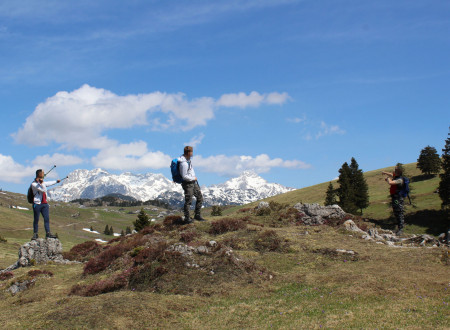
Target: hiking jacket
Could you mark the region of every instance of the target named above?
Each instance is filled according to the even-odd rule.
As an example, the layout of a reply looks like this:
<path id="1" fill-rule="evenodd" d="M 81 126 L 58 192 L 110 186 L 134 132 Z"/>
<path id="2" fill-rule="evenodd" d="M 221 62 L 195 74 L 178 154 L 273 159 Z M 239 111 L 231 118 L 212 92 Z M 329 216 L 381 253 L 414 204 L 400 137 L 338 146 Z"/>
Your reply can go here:
<path id="1" fill-rule="evenodd" d="M 34 197 L 33 203 L 36 204 L 41 204 L 44 192 L 46 193 L 47 199 L 48 201 L 50 198 L 49 193 L 47 189 L 47 187 L 54 185 L 58 182 L 56 181 L 52 181 L 40 183 L 35 180 L 32 184 L 31 184 Z"/>
<path id="2" fill-rule="evenodd" d="M 398 177 L 394 177 L 393 180 L 396 184 L 390 186 L 390 194 L 391 196 L 396 195 L 400 191 L 401 187 L 403 184 L 403 178 L 399 176 Z"/>
<path id="3" fill-rule="evenodd" d="M 195 181 L 196 176 L 190 159 L 188 162 L 183 154 L 182 156 L 180 156 L 178 160 L 179 164 L 179 171 L 181 176 L 183 180 L 183 182 L 190 182 Z"/>

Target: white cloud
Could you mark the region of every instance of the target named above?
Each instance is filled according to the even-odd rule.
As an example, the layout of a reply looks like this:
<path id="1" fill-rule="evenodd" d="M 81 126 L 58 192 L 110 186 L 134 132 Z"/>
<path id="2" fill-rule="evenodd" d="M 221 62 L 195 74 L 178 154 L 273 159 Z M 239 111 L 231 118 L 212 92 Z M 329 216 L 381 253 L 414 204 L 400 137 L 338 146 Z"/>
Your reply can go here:
<path id="1" fill-rule="evenodd" d="M 298 160 L 285 160 L 278 158 L 271 159 L 267 154 L 261 154 L 255 157 L 242 155 L 243 156 L 231 156 L 221 155 L 211 156 L 204 158 L 201 156 L 196 156 L 194 161 L 197 168 L 201 168 L 203 171 L 223 175 L 238 175 L 247 170 L 252 170 L 258 173 L 262 173 L 270 171 L 270 169 L 276 167 L 296 169 L 306 169 L 312 167 L 308 164 Z"/>
<path id="2" fill-rule="evenodd" d="M 287 121 L 293 123 L 298 123 L 305 122 L 306 120 L 306 116 L 302 116 L 304 117 L 299 118 L 301 117 L 287 118 Z"/>
<path id="3" fill-rule="evenodd" d="M 286 102 L 289 98 L 288 93 L 279 93 L 275 92 L 267 94 L 261 94 L 255 91 L 251 91 L 248 95 L 242 92 L 240 93 L 226 94 L 222 95 L 216 103 L 217 106 L 230 107 L 238 107 L 242 108 L 251 107 L 257 107 L 264 103 L 269 104 L 282 104 Z"/>
<path id="4" fill-rule="evenodd" d="M 156 130 L 163 130 L 174 128 L 186 131 L 198 126 L 205 126 L 209 120 L 214 119 L 214 111 L 220 106 L 237 106 L 241 107 L 258 106 L 262 103 L 273 104 L 282 104 L 289 96 L 285 93 L 271 93 L 267 95 L 253 92 L 248 95 L 243 93 L 222 95 L 217 103 L 212 97 L 204 97 L 188 100 L 183 93 L 171 94 L 159 92 L 143 94 L 120 96 L 104 89 L 84 85 L 78 89 L 71 92 L 61 91 L 39 104 L 20 129 L 13 136 L 16 142 L 36 146 L 47 145 L 53 141 L 69 148 L 94 149 L 113 148 L 118 142 L 110 139 L 103 133 L 110 129 L 127 129 L 141 125 L 147 125 Z"/>
<path id="5" fill-rule="evenodd" d="M 346 133 L 346 131 L 342 129 L 337 125 L 329 125 L 322 121 L 321 124 L 321 129 L 316 135 L 316 139 L 317 139 L 324 136 L 337 134 L 342 135 Z"/>
<path id="6" fill-rule="evenodd" d="M 146 142 L 141 141 L 125 144 L 118 144 L 101 150 L 96 156 L 92 158 L 92 163 L 95 167 L 99 167 L 107 169 L 122 170 L 156 169 L 167 168 L 170 166 L 171 157 L 160 151 L 153 152 L 148 150 Z"/>
<path id="7" fill-rule="evenodd" d="M 27 177 L 30 179 L 30 183 L 35 177 L 35 169 L 31 167 L 26 167 L 14 161 L 13 157 L 0 154 L 0 171 L 2 174 L 0 181 L 5 182 L 22 183 L 23 179 Z"/>
<path id="8" fill-rule="evenodd" d="M 195 136 L 188 142 L 184 143 L 185 146 L 191 146 L 195 148 L 197 146 L 201 143 L 205 136 L 204 133 L 200 133 L 199 135 Z"/>
<path id="9" fill-rule="evenodd" d="M 56 165 L 57 167 L 64 166 L 79 165 L 77 164 L 83 163 L 83 159 L 76 156 L 64 154 L 56 153 L 50 156 L 49 154 L 36 157 L 32 162 L 36 167 L 43 168 L 52 167 L 50 166 Z"/>

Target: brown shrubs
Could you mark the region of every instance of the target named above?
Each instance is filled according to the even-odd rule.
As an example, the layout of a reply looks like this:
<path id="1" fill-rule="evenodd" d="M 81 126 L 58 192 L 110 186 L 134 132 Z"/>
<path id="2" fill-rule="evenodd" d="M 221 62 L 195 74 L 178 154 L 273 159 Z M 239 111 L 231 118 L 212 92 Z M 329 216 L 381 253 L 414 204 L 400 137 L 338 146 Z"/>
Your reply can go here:
<path id="1" fill-rule="evenodd" d="M 1 273 L 0 276 L 0 281 L 8 280 L 9 279 L 15 276 L 14 275 L 12 272 L 8 271 L 8 272 Z"/>
<path id="2" fill-rule="evenodd" d="M 127 279 L 129 275 L 129 269 L 120 274 L 113 277 L 113 278 L 96 282 L 96 283 L 89 285 L 78 285 L 73 286 L 69 294 L 70 295 L 76 295 L 89 297 L 90 296 L 95 296 L 101 294 L 115 291 L 119 290 L 123 288 L 127 285 Z"/>
<path id="3" fill-rule="evenodd" d="M 45 275 L 51 277 L 54 275 L 51 271 L 44 270 L 40 270 L 36 269 L 37 270 L 30 270 L 28 273 L 29 276 L 35 277 L 41 275 Z"/>
<path id="4" fill-rule="evenodd" d="M 269 251 L 284 252 L 288 249 L 289 245 L 287 240 L 283 240 L 274 230 L 268 230 L 258 233 L 254 241 L 255 249 L 261 252 Z"/>
<path id="5" fill-rule="evenodd" d="M 118 258 L 122 256 L 125 251 L 125 247 L 122 245 L 117 245 L 108 248 L 97 256 L 97 257 L 90 259 L 84 267 L 83 275 L 91 274 L 95 274 L 104 270 L 114 261 Z"/>
<path id="6" fill-rule="evenodd" d="M 94 241 L 86 241 L 86 242 L 76 245 L 68 252 L 63 252 L 63 257 L 66 259 L 73 261 L 78 261 L 83 262 L 88 260 L 92 257 L 100 253 L 102 249 L 102 248 L 99 244 Z"/>
<path id="7" fill-rule="evenodd" d="M 211 224 L 211 228 L 209 232 L 212 234 L 217 235 L 232 231 L 236 231 L 241 229 L 245 229 L 248 225 L 243 221 L 239 219 L 229 218 L 225 218 L 212 222 Z"/>
<path id="8" fill-rule="evenodd" d="M 186 231 L 181 233 L 180 236 L 180 241 L 187 243 L 193 242 L 192 241 L 200 236 L 200 234 L 196 231 L 192 230 L 190 231 Z"/>
<path id="9" fill-rule="evenodd" d="M 166 216 L 163 222 L 164 227 L 165 227 L 170 230 L 174 228 L 176 226 L 183 225 L 183 219 L 181 216 L 169 215 L 171 216 Z"/>

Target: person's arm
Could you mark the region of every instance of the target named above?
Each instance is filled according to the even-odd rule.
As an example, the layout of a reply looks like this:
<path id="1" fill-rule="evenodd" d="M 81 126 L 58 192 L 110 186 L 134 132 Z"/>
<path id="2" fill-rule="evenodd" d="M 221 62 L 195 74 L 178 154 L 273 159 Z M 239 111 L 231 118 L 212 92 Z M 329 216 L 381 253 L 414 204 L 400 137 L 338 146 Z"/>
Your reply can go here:
<path id="1" fill-rule="evenodd" d="M 46 192 L 46 189 L 41 185 L 36 182 L 33 182 L 32 185 L 33 189 L 33 193 L 36 194 L 37 192 L 41 192 L 42 193 Z"/>
<path id="2" fill-rule="evenodd" d="M 393 177 L 393 174 L 388 172 L 383 172 L 381 173 L 390 177 Z"/>
<path id="3" fill-rule="evenodd" d="M 180 162 L 180 174 L 183 180 L 186 181 L 192 181 L 196 180 L 196 178 L 189 175 L 188 172 L 189 166 L 187 162 Z"/>
<path id="4" fill-rule="evenodd" d="M 393 185 L 403 184 L 403 180 L 400 178 L 396 180 L 392 180 L 392 179 L 388 177 L 387 179 L 386 177 L 386 182 L 387 180 L 388 184 Z"/>
<path id="5" fill-rule="evenodd" d="M 54 185 L 60 182 L 60 180 L 56 180 L 58 181 L 51 181 L 45 182 L 46 187 L 49 187 Z"/>

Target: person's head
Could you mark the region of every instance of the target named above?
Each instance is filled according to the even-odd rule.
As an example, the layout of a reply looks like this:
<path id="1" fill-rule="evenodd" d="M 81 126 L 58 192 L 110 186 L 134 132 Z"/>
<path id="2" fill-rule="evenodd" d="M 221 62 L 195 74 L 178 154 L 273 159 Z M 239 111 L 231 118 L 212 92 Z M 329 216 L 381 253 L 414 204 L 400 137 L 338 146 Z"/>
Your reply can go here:
<path id="1" fill-rule="evenodd" d="M 38 169 L 36 172 L 36 178 L 39 179 L 43 179 L 44 177 L 44 171 L 42 169 Z"/>
<path id="2" fill-rule="evenodd" d="M 394 170 L 394 175 L 397 176 L 402 176 L 403 172 L 401 168 L 397 166 L 396 166 Z"/>
<path id="3" fill-rule="evenodd" d="M 184 149 L 184 156 L 188 159 L 192 157 L 193 155 L 193 147 L 191 146 L 185 146 Z"/>

